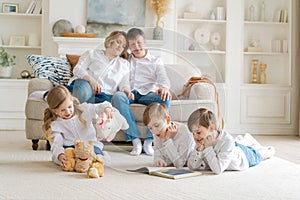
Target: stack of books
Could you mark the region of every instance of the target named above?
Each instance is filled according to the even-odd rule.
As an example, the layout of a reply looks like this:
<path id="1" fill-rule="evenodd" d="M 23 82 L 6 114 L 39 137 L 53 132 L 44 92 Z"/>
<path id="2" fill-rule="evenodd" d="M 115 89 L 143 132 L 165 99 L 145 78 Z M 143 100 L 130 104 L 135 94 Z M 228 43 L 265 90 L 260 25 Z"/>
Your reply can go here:
<path id="1" fill-rule="evenodd" d="M 27 8 L 26 14 L 41 14 L 42 12 L 42 0 L 32 0 L 30 4 L 29 5 L 28 10 Z"/>

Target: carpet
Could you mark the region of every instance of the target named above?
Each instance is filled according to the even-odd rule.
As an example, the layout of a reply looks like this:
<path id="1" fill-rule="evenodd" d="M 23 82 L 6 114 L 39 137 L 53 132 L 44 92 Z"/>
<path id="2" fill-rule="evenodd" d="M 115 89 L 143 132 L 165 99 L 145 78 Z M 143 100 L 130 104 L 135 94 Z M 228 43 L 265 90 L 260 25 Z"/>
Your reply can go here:
<path id="1" fill-rule="evenodd" d="M 0 199 L 26 199 L 30 200 L 41 199 L 129 199 L 205 199 L 222 200 L 227 199 L 262 199 L 269 200 L 280 199 L 287 200 L 300 199 L 299 181 L 300 175 L 300 165 L 275 157 L 265 161 L 259 165 L 244 171 L 228 171 L 219 175 L 213 175 L 211 172 L 205 171 L 202 176 L 174 180 L 137 173 L 127 172 L 126 169 L 135 169 L 144 166 L 150 166 L 153 158 L 149 156 L 143 155 L 137 157 L 129 155 L 126 149 L 119 146 L 109 145 L 105 148 L 111 157 L 111 162 L 109 166 L 105 166 L 105 176 L 98 179 L 88 179 L 85 174 L 70 172 L 62 172 L 51 160 L 51 155 L 49 151 L 40 150 L 38 151 L 32 151 L 30 141 L 26 140 L 24 135 L 12 135 L 8 133 L 0 135 L 0 172 L 1 176 L 0 189 Z"/>

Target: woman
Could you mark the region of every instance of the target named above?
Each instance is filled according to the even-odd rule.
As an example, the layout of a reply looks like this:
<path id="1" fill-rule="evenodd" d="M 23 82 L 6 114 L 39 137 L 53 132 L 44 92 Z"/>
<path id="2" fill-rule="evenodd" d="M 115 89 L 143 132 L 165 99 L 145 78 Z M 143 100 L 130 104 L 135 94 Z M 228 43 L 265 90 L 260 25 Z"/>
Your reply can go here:
<path id="1" fill-rule="evenodd" d="M 106 101 L 111 102 L 114 95 L 121 95 L 116 93 L 120 91 L 126 94 L 130 98 L 131 96 L 129 80 L 129 65 L 128 61 L 119 56 L 126 54 L 127 48 L 126 33 L 122 31 L 114 31 L 107 37 L 106 37 L 104 42 L 105 50 L 103 50 L 99 47 L 85 52 L 80 58 L 73 70 L 74 78 L 72 82 L 68 87 L 72 94 L 79 99 L 81 103 L 85 102 L 92 103 L 100 103 Z"/>
<path id="2" fill-rule="evenodd" d="M 68 88 L 72 93 L 76 97 L 82 102 L 95 103 L 100 103 L 106 101 L 111 102 L 113 106 L 119 110 L 121 114 L 125 117 L 128 123 L 129 127 L 126 131 L 126 141 L 132 141 L 130 135 L 137 135 L 139 132 L 132 113 L 130 109 L 130 104 L 127 104 L 128 100 L 133 100 L 135 96 L 131 92 L 129 80 L 129 72 L 130 74 L 129 62 L 120 56 L 124 55 L 126 53 L 127 49 L 126 33 L 121 31 L 114 31 L 106 38 L 104 44 L 106 49 L 102 50 L 98 47 L 83 54 L 79 60 L 73 71 L 75 79 Z"/>

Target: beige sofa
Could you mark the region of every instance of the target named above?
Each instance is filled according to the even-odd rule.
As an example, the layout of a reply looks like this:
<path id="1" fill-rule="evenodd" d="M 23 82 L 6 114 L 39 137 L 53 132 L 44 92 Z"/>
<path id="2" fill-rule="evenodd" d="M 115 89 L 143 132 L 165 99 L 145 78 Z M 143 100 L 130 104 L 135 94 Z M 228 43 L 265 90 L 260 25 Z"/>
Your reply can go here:
<path id="1" fill-rule="evenodd" d="M 218 113 L 218 108 L 215 99 L 215 92 L 213 86 L 207 83 L 197 83 L 192 87 L 189 98 L 183 99 L 178 98 L 177 96 L 188 79 L 192 76 L 201 76 L 201 73 L 195 67 L 179 65 L 166 65 L 166 70 L 171 83 L 171 91 L 173 96 L 170 108 L 170 114 L 173 121 L 186 122 L 190 114 L 199 107 L 205 107 L 217 113 Z M 45 140 L 44 134 L 41 128 L 41 124 L 43 116 L 43 110 L 48 106 L 42 99 L 32 98 L 28 98 L 26 102 L 26 107 L 25 111 L 26 117 L 26 138 L 32 141 L 32 146 L 33 150 L 37 150 L 39 140 Z M 42 78 L 35 78 L 30 81 L 28 87 L 28 96 L 34 91 L 39 91 L 48 90 L 53 87 L 52 83 L 48 79 Z M 145 107 L 144 105 L 136 104 L 132 104 L 131 108 L 136 120 L 139 129 L 144 136 L 146 128 L 143 124 L 142 118 Z M 121 131 L 119 131 L 113 141 L 125 141 L 125 134 Z"/>

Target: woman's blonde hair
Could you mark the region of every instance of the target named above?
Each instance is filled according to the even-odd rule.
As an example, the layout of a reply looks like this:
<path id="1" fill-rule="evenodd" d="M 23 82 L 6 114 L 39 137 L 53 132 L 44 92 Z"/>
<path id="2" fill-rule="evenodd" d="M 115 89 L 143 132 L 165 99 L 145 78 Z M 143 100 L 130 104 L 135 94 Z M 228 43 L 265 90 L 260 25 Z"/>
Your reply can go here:
<path id="1" fill-rule="evenodd" d="M 121 35 L 124 36 L 124 37 L 126 41 L 126 46 L 120 56 L 123 56 L 128 55 L 126 53 L 128 49 L 128 44 L 126 34 L 126 32 L 122 31 L 117 31 L 119 30 L 115 31 L 114 31 L 109 34 L 105 39 L 104 44 L 105 48 L 108 48 L 110 46 L 111 42 L 115 40 L 115 39 Z"/>
<path id="2" fill-rule="evenodd" d="M 73 100 L 74 108 L 74 112 L 76 116 L 77 114 L 79 119 L 86 127 L 86 122 L 82 117 L 82 108 L 80 107 L 80 103 L 78 99 L 73 96 L 72 95 L 66 87 L 59 85 L 50 90 L 47 96 L 47 100 L 48 106 L 49 107 L 44 110 L 44 115 L 43 119 L 42 130 L 44 131 L 46 138 L 47 139 L 51 141 L 54 139 L 50 137 L 52 131 L 51 128 L 51 123 L 57 119 L 58 117 L 55 112 L 54 110 L 58 108 L 68 97 L 72 102 Z"/>
<path id="3" fill-rule="evenodd" d="M 217 122 L 215 114 L 211 111 L 205 108 L 200 108 L 196 110 L 189 116 L 187 124 L 190 131 L 192 132 L 192 127 L 195 126 L 200 126 L 198 125 L 205 127 L 205 128 L 209 128 L 210 125 L 215 125 L 215 128 L 218 129 Z"/>
<path id="4" fill-rule="evenodd" d="M 154 102 L 147 106 L 143 114 L 143 124 L 147 126 L 150 122 L 152 117 L 158 117 L 162 119 L 166 119 L 169 114 L 168 109 L 165 104 L 162 104 Z"/>

